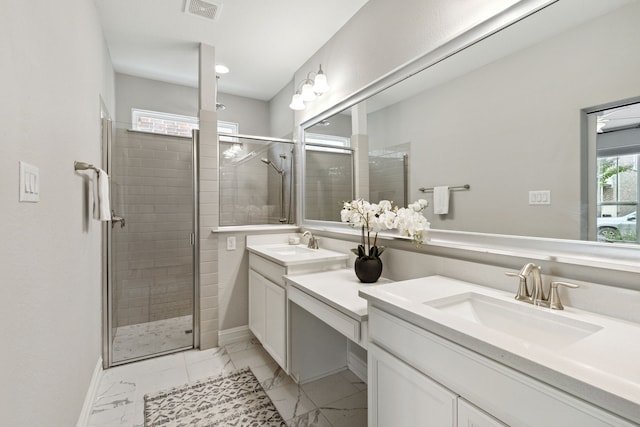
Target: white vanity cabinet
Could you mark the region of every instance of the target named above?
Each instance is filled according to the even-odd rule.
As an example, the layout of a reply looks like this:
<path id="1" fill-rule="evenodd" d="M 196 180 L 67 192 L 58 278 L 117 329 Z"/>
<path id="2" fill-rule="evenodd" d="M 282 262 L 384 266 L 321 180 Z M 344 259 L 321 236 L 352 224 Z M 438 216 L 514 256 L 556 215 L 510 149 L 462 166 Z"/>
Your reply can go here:
<path id="1" fill-rule="evenodd" d="M 249 254 L 249 281 L 248 285 L 249 329 L 262 344 L 264 348 L 283 369 L 288 373 L 287 340 L 288 333 L 287 326 L 287 297 L 284 276 L 288 274 L 306 273 L 343 268 L 348 255 L 322 249 L 311 252 L 298 246 L 268 245 L 248 246 Z"/>
<path id="2" fill-rule="evenodd" d="M 369 426 L 392 426 L 399 427 L 420 426 L 455 427 L 457 395 L 426 376 L 375 345 L 371 344 L 368 350 L 368 387 Z"/>
<path id="3" fill-rule="evenodd" d="M 468 427 L 509 426 L 547 427 L 551 426 L 574 427 L 637 426 L 602 409 L 454 343 L 369 304 L 369 390 L 369 425 L 373 427 L 396 426 L 463 426 Z"/>
<path id="4" fill-rule="evenodd" d="M 265 349 L 281 367 L 286 367 L 286 302 L 285 289 L 253 270 L 249 270 L 249 329 L 262 344 Z"/>
<path id="5" fill-rule="evenodd" d="M 499 421 L 485 412 L 468 402 L 464 399 L 459 397 L 457 400 L 458 408 L 457 415 L 458 413 L 457 427 L 508 427 L 507 425 Z"/>

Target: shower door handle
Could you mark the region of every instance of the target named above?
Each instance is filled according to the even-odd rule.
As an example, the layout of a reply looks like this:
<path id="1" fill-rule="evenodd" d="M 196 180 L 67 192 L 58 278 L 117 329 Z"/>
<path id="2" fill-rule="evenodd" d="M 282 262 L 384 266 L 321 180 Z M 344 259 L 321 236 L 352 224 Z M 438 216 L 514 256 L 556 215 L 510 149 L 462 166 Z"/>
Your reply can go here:
<path id="1" fill-rule="evenodd" d="M 111 220 L 112 230 L 115 226 L 115 223 L 119 222 L 121 228 L 124 228 L 125 224 L 125 218 L 121 217 L 116 215 L 114 211 L 112 209 L 111 216 Z"/>

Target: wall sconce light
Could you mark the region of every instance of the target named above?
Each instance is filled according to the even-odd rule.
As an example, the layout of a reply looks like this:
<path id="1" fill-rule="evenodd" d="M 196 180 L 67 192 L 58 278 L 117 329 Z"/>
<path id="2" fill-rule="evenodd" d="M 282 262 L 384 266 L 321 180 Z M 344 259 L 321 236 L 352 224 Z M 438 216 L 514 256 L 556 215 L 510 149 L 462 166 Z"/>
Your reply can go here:
<path id="1" fill-rule="evenodd" d="M 294 110 L 303 110 L 305 107 L 305 102 L 310 102 L 328 91 L 329 89 L 326 76 L 323 71 L 320 64 L 319 69 L 317 73 L 309 72 L 306 78 L 301 82 L 292 98 L 289 107 Z"/>

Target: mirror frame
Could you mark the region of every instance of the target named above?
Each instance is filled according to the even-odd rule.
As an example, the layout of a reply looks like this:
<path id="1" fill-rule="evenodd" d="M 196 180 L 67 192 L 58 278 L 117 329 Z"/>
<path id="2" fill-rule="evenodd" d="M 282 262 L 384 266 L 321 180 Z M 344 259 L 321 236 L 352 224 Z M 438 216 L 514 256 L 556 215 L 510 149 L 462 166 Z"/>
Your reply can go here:
<path id="1" fill-rule="evenodd" d="M 478 253 L 522 258 L 533 261 L 552 262 L 634 273 L 640 273 L 640 247 L 625 244 L 484 233 L 430 229 L 422 251 L 431 247 L 454 249 Z M 520 2 L 426 54 L 387 74 L 350 96 L 313 117 L 298 124 L 296 131 L 302 158 L 304 154 L 305 129 L 363 101 L 376 94 L 442 61 L 479 42 L 501 30 L 559 1 L 528 0 Z M 299 181 L 298 218 L 302 227 L 343 235 L 357 235 L 358 233 L 346 224 L 336 222 L 307 220 L 304 216 L 304 161 L 298 170 Z M 581 143 L 583 147 L 587 148 L 587 113 L 595 111 L 595 107 L 582 110 Z M 391 233 L 383 233 L 382 238 L 386 239 L 407 240 Z M 583 181 L 581 192 L 587 193 L 589 184 Z M 581 173 L 586 176 L 588 167 L 583 167 Z M 415 250 L 407 241 L 406 250 Z"/>

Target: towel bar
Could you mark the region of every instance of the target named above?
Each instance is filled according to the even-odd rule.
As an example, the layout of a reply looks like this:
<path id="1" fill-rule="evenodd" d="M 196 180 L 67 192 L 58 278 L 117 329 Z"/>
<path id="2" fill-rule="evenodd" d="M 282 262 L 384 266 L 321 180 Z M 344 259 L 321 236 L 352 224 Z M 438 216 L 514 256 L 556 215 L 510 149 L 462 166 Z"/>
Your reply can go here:
<path id="1" fill-rule="evenodd" d="M 450 186 L 449 189 L 452 190 L 467 190 L 471 189 L 469 184 L 464 184 L 466 185 Z M 435 187 L 422 187 L 418 190 L 424 193 L 429 192 L 433 192 L 434 188 Z"/>
<path id="2" fill-rule="evenodd" d="M 97 172 L 99 170 L 94 165 L 84 162 L 74 161 L 74 170 L 89 170 L 89 169 L 93 170 Z"/>

